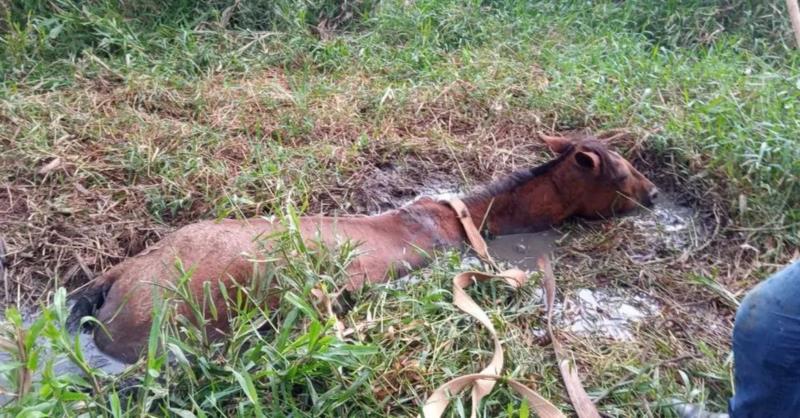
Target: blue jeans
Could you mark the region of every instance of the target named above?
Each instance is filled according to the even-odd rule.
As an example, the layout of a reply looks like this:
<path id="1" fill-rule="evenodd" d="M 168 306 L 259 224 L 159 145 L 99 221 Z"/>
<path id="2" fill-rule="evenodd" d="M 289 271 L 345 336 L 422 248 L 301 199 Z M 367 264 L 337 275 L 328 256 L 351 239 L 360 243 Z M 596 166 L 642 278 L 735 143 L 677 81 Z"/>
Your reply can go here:
<path id="1" fill-rule="evenodd" d="M 800 417 L 800 260 L 772 276 L 751 290 L 743 301 L 736 314 L 733 335 L 735 394 L 729 401 L 729 412 L 732 418 L 765 418 Z"/>

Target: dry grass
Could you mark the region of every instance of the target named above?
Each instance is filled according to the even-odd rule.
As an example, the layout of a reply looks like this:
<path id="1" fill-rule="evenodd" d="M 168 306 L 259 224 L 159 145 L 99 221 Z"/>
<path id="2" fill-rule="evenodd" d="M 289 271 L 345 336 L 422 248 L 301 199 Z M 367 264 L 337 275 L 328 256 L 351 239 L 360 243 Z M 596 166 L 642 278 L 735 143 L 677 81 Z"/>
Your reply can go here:
<path id="1" fill-rule="evenodd" d="M 2 223 L 10 252 L 6 301 L 31 306 L 59 286 L 74 288 L 127 256 L 133 255 L 174 227 L 199 219 L 218 216 L 251 216 L 272 211 L 286 199 L 301 202 L 310 213 L 364 213 L 385 210 L 426 191 L 463 188 L 550 158 L 531 133 L 543 128 L 541 116 L 529 110 L 503 109 L 487 115 L 470 99 L 466 83 L 419 91 L 383 114 L 365 118 L 358 109 L 366 106 L 362 75 L 336 81 L 334 90 L 306 95 L 295 92 L 282 72 L 272 69 L 238 77 L 212 75 L 193 86 L 174 89 L 141 81 L 122 85 L 99 79 L 65 91 L 25 97 L 24 104 L 6 105 L 3 115 L 18 126 L 11 140 L 21 145 L 21 137 L 57 138 L 13 149 L 2 157 L 15 174 L 5 186 Z M 661 304 L 664 314 L 640 326 L 632 343 L 563 334 L 595 396 L 607 388 L 612 399 L 621 392 L 646 400 L 653 394 L 635 394 L 637 382 L 651 380 L 622 373 L 621 365 L 631 364 L 650 373 L 692 369 L 718 369 L 728 347 L 732 311 L 717 294 L 685 280 L 690 275 L 714 275 L 734 292 L 748 285 L 737 280 L 759 264 L 742 249 L 733 265 L 718 254 L 730 250 L 732 235 L 714 234 L 681 253 L 664 254 L 645 265 L 632 261 L 631 255 L 652 245 L 652 236 L 635 227 L 633 218 L 565 226 L 568 237 L 560 246 L 556 264 L 564 296 L 581 287 L 621 287 L 648 294 Z M 437 382 L 424 377 L 450 373 L 446 362 L 443 369 L 423 368 L 418 363 L 424 352 L 458 352 L 472 345 L 466 364 L 479 364 L 490 348 L 481 332 L 455 347 L 450 339 L 419 339 L 433 323 L 420 329 L 421 317 L 399 327 L 392 314 L 375 312 L 371 324 L 358 310 L 350 316 L 355 323 L 370 327 L 368 338 L 403 354 L 378 371 L 375 399 L 398 402 L 398 394 L 410 391 L 420 397 Z M 529 329 L 542 321 L 539 308 L 507 308 L 501 300 L 494 314 L 507 318 L 510 363 L 525 377 L 553 395 L 564 393 L 547 349 L 541 348 Z M 658 176 L 658 169 L 642 158 L 642 132 L 628 129 L 603 133 L 647 171 Z M 714 204 L 705 208 L 704 229 L 719 230 Z M 380 291 L 365 296 L 366 304 L 391 304 Z M 175 209 L 157 199 L 181 202 Z M 700 341 L 708 347 L 708 352 L 697 351 Z M 721 382 L 714 389 L 724 391 L 727 383 Z M 388 324 L 376 335 L 381 320 Z"/>
<path id="2" fill-rule="evenodd" d="M 489 118 L 480 117 L 460 84 L 422 91 L 393 110 L 368 121 L 358 109 L 366 106 L 363 76 L 337 80 L 335 90 L 306 96 L 292 92 L 291 83 L 279 69 L 268 69 L 236 78 L 214 74 L 192 86 L 176 89 L 139 79 L 124 84 L 103 78 L 86 81 L 72 89 L 41 94 L 22 93 L 3 104 L 2 115 L 14 129 L 5 140 L 16 145 L 1 154 L 8 178 L 2 198 L 2 222 L 10 250 L 9 293 L 4 299 L 28 305 L 58 285 L 74 287 L 123 258 L 136 253 L 174 226 L 221 213 L 226 205 L 235 206 L 235 214 L 251 216 L 267 211 L 293 187 L 307 200 L 309 213 L 373 212 L 387 209 L 422 192 L 484 181 L 509 170 L 548 158 L 541 146 L 530 140 L 539 119 L 533 112 L 505 110 Z M 299 179 L 301 188 L 291 184 Z M 231 202 L 234 193 L 240 201 Z"/>

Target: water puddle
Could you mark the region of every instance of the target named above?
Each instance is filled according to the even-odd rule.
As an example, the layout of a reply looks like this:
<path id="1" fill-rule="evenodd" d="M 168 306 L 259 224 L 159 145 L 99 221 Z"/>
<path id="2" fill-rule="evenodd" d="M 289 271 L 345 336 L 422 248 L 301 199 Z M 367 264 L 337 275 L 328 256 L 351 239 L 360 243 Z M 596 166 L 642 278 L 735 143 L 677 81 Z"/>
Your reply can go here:
<path id="1" fill-rule="evenodd" d="M 618 341 L 634 340 L 638 324 L 661 313 L 661 306 L 655 299 L 644 293 L 622 288 L 582 288 L 571 290 L 562 288 L 554 310 L 554 324 L 558 329 L 575 334 L 606 338 Z M 626 247 L 629 257 L 636 262 L 658 262 L 662 257 L 697 248 L 708 233 L 698 214 L 690 207 L 679 204 L 677 197 L 668 195 L 658 201 L 652 209 L 644 209 L 619 221 L 633 227 L 627 232 L 631 245 Z M 489 250 L 493 257 L 519 269 L 537 271 L 537 258 L 541 255 L 554 252 L 556 242 L 560 237 L 556 231 L 551 230 L 538 233 L 501 236 L 488 242 Z M 464 258 L 463 267 L 474 267 L 477 261 L 473 257 Z M 539 288 L 536 293 L 540 303 L 544 303 L 542 292 Z M 534 330 L 538 334 L 543 334 L 545 330 Z"/>
<path id="2" fill-rule="evenodd" d="M 540 256 L 552 253 L 555 249 L 555 243 L 562 236 L 555 231 L 551 230 L 541 232 L 506 235 L 497 237 L 487 242 L 490 254 L 498 261 L 504 261 L 517 268 L 524 270 L 534 271 L 538 269 L 537 264 L 537 260 Z"/>
<path id="3" fill-rule="evenodd" d="M 103 353 L 96 345 L 92 334 L 81 332 L 79 336 L 80 345 L 85 359 L 90 366 L 94 369 L 101 370 L 108 374 L 112 375 L 121 373 L 130 365 L 119 361 Z M 66 360 L 56 366 L 55 369 L 63 373 L 82 373 L 76 365 L 70 361 Z"/>
<path id="4" fill-rule="evenodd" d="M 619 341 L 629 341 L 634 339 L 634 330 L 637 323 L 660 313 L 660 306 L 656 301 L 646 295 L 615 288 L 601 288 L 595 289 L 581 288 L 567 294 L 562 301 L 557 301 L 554 307 L 553 324 L 559 329 L 579 335 L 586 335 L 606 338 Z M 533 272 L 538 269 L 537 260 L 540 256 L 554 252 L 556 242 L 561 236 L 556 232 L 551 230 L 545 232 L 509 235 L 498 237 L 488 242 L 490 252 L 495 259 L 504 261 L 515 267 Z M 535 294 L 540 303 L 544 303 L 542 290 L 538 288 Z M 534 330 L 537 336 L 543 335 L 545 330 Z"/>

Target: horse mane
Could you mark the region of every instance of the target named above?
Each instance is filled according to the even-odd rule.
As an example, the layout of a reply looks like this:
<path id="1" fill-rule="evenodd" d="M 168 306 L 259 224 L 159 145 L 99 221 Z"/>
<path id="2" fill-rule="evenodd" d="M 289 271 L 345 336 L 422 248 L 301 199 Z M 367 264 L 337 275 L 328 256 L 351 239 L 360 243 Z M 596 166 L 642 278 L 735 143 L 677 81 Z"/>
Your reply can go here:
<path id="1" fill-rule="evenodd" d="M 566 159 L 571 156 L 576 147 L 575 145 L 570 145 L 566 150 L 553 159 L 533 168 L 517 170 L 480 188 L 474 192 L 469 193 L 464 199 L 467 204 L 478 201 L 490 199 L 495 196 L 511 192 L 535 178 L 548 173 Z M 601 175 L 605 178 L 615 178 L 614 164 L 610 163 L 608 151 L 599 141 L 593 140 L 586 140 L 581 143 L 581 146 L 596 153 L 599 157 L 601 161 Z"/>

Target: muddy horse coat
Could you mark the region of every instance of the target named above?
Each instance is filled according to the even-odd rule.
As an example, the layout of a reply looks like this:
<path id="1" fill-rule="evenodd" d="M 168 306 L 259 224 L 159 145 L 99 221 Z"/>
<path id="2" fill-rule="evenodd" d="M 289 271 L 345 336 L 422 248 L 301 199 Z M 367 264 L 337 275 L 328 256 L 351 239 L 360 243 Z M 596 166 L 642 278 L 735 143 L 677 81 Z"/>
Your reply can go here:
<path id="1" fill-rule="evenodd" d="M 182 227 L 147 249 L 115 266 L 100 276 L 76 296 L 70 320 L 74 327 L 84 315 L 94 315 L 105 327 L 95 327 L 94 337 L 99 349 L 122 361 L 133 362 L 143 353 L 151 325 L 153 290 L 162 291 L 175 283 L 180 276 L 174 264 L 178 258 L 187 269 L 194 269 L 188 285 L 196 300 L 203 300 L 204 283 L 212 281 L 212 295 L 218 314 L 216 320 L 208 319 L 205 326 L 212 338 L 223 337 L 229 329 L 226 304 L 216 282 L 229 289 L 249 283 L 255 270 L 252 256 L 263 250 L 258 238 L 280 232 L 285 226 L 255 217 L 245 220 L 204 221 Z M 611 216 L 628 211 L 640 205 L 650 206 L 656 193 L 655 186 L 622 157 L 594 138 L 573 139 L 543 136 L 544 141 L 558 157 L 541 166 L 516 172 L 462 198 L 477 226 L 483 224 L 488 233 L 495 235 L 539 231 L 573 216 L 594 218 Z M 373 216 L 335 217 L 312 216 L 299 218 L 299 230 L 304 239 L 311 240 L 318 236 L 325 245 L 334 245 L 344 239 L 359 243 L 358 254 L 348 268 L 347 290 L 357 289 L 366 281 L 375 283 L 386 281 L 392 272 L 398 275 L 426 264 L 424 253 L 464 245 L 465 236 L 456 214 L 447 203 L 428 198 L 422 198 L 404 207 Z M 179 312 L 187 315 L 186 306 L 179 306 Z"/>

